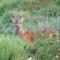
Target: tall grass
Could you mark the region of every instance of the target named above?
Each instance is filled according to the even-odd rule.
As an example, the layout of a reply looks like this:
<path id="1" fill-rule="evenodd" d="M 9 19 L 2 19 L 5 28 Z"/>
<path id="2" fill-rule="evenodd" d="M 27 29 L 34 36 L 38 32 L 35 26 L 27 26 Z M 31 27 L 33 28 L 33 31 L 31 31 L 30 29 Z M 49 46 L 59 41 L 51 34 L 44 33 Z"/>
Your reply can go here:
<path id="1" fill-rule="evenodd" d="M 58 53 L 60 53 L 60 39 L 59 34 L 56 34 L 56 35 L 49 38 L 47 34 L 46 34 L 39 38 L 35 40 L 36 41 L 32 44 L 26 44 L 26 42 L 22 39 L 17 36 L 13 35 L 7 35 L 4 34 L 0 35 L 0 60 L 10 60 L 8 59 L 13 60 L 25 60 L 29 58 L 29 57 L 33 57 L 34 59 L 38 60 L 42 59 L 40 60 L 54 60 L 52 59 L 57 60 L 59 60 L 60 59 Z M 58 58 L 56 56 L 57 54 Z"/>
<path id="2" fill-rule="evenodd" d="M 26 44 L 24 41 L 13 35 L 9 36 L 11 35 L 7 35 L 3 34 L 1 35 L 0 36 L 0 60 L 10 60 L 8 59 L 15 60 L 22 60 L 21 57 L 21 56 L 24 51 L 24 47 Z"/>

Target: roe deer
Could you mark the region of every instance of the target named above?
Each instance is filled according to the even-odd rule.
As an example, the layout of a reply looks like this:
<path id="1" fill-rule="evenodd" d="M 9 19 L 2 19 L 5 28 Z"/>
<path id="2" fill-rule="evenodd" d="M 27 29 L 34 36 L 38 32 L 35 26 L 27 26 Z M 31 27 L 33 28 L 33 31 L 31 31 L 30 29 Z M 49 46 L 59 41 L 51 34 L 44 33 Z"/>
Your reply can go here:
<path id="1" fill-rule="evenodd" d="M 45 29 L 41 31 L 36 32 L 26 31 L 24 30 L 23 25 L 25 18 L 22 16 L 21 16 L 17 19 L 16 15 L 15 17 L 14 15 L 12 19 L 13 20 L 13 24 L 14 23 L 16 28 L 16 32 L 24 39 L 29 42 L 30 42 L 34 41 L 37 37 L 41 36 L 46 32 L 49 34 L 55 33 L 55 31 L 51 29 Z"/>

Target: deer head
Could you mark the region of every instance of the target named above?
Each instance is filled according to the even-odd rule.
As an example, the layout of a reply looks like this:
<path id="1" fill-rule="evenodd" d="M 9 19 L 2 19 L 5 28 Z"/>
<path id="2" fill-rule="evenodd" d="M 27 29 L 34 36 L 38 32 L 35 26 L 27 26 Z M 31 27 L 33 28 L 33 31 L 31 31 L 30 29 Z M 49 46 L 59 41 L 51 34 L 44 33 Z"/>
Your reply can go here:
<path id="1" fill-rule="evenodd" d="M 22 16 L 20 16 L 17 18 L 16 14 L 14 14 L 12 20 L 16 28 L 17 29 L 21 28 L 23 23 L 24 23 L 25 18 Z"/>

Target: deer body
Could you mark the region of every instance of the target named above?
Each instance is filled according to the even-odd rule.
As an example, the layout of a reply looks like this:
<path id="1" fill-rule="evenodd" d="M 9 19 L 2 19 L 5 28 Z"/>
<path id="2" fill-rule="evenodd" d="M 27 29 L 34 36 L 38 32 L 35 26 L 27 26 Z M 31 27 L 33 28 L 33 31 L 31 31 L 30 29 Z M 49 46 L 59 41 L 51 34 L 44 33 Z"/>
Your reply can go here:
<path id="1" fill-rule="evenodd" d="M 28 31 L 24 31 L 21 29 L 16 29 L 16 31 L 18 34 L 19 35 L 25 40 L 27 40 L 29 42 L 34 41 L 32 40 L 36 40 L 34 39 L 38 37 L 41 35 L 41 32 L 36 32 Z"/>
<path id="2" fill-rule="evenodd" d="M 25 40 L 29 42 L 30 42 L 34 41 L 37 37 L 41 36 L 43 33 L 48 32 L 46 33 L 51 34 L 55 32 L 54 30 L 50 29 L 45 29 L 41 31 L 35 32 L 27 31 L 26 32 L 23 28 L 24 17 L 20 17 L 18 20 L 15 15 L 12 19 L 14 24 L 15 24 L 16 30 L 16 31 L 18 34 L 20 36 Z"/>

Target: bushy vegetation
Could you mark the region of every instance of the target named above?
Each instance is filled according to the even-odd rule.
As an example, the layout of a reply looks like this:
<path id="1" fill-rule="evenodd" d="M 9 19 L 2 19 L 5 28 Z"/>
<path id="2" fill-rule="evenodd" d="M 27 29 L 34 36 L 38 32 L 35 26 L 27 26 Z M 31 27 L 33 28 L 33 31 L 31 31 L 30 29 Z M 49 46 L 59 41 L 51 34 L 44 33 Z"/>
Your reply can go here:
<path id="1" fill-rule="evenodd" d="M 15 34 L 15 28 L 13 22 L 12 24 L 12 20 L 13 12 L 15 12 L 19 14 L 20 12 L 20 15 L 22 11 L 22 15 L 25 16 L 25 21 L 23 27 L 24 29 L 29 31 L 30 30 L 34 31 L 41 30 L 45 28 L 53 28 L 60 32 L 60 0 L 49 0 L 48 4 L 46 4 L 45 2 L 41 2 L 45 0 L 0 0 L 0 60 L 26 60 L 30 57 L 33 57 L 34 60 L 60 60 L 60 33 L 56 33 L 54 36 L 50 37 L 49 38 L 47 34 L 45 34 L 41 37 L 37 39 L 36 40 L 33 44 L 28 44 L 22 39 Z"/>

